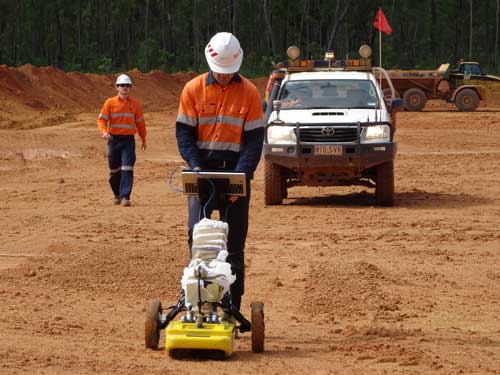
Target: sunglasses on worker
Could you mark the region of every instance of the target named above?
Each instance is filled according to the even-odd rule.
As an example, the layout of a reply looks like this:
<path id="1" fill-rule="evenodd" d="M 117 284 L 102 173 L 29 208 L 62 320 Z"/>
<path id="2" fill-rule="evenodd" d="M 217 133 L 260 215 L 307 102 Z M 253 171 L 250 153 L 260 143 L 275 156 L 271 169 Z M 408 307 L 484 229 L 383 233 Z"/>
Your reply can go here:
<path id="1" fill-rule="evenodd" d="M 126 87 L 130 88 L 132 86 L 129 84 L 118 84 L 115 86 L 120 87 Z"/>

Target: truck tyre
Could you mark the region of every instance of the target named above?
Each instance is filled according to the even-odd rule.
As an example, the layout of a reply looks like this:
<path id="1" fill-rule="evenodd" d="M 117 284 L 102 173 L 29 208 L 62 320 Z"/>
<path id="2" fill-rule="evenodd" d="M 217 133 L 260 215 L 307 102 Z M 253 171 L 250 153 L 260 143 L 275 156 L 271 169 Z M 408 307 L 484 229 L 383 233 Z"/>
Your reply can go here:
<path id="1" fill-rule="evenodd" d="M 275 164 L 268 160 L 265 160 L 265 205 L 282 205 L 282 195 L 283 193 L 281 185 L 282 185 L 282 180 L 279 166 Z"/>
<path id="2" fill-rule="evenodd" d="M 376 181 L 376 206 L 394 206 L 394 192 L 395 188 L 394 181 L 394 161 L 390 161 L 377 166 Z"/>
<path id="3" fill-rule="evenodd" d="M 425 93 L 421 89 L 417 88 L 411 88 L 405 92 L 403 98 L 405 106 L 408 111 L 421 111 L 425 106 L 427 99 Z"/>
<path id="4" fill-rule="evenodd" d="M 287 177 L 286 179 L 286 176 L 281 176 L 281 193 L 282 199 L 284 199 L 288 198 Z"/>
<path id="5" fill-rule="evenodd" d="M 455 104 L 457 108 L 461 111 L 470 112 L 475 111 L 479 104 L 479 97 L 476 91 L 472 89 L 463 89 L 456 95 L 455 100 Z"/>

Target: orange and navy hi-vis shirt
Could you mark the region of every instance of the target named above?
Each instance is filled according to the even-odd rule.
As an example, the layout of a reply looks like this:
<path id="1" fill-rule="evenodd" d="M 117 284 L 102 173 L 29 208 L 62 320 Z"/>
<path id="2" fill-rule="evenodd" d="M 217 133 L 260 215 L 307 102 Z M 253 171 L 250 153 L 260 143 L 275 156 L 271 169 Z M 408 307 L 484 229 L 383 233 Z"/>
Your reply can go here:
<path id="1" fill-rule="evenodd" d="M 259 93 L 255 86 L 247 79 L 238 74 L 234 75 L 230 83 L 224 87 L 220 86 L 214 78 L 212 72 L 208 72 L 197 77 L 187 83 L 182 92 L 180 99 L 179 110 L 176 122 L 176 133 L 179 150 L 181 155 L 191 168 L 199 167 L 203 169 L 206 162 L 215 161 L 227 161 L 235 163 L 235 171 L 245 172 L 251 179 L 260 159 L 264 135 L 264 129 L 262 105 Z"/>
<path id="2" fill-rule="evenodd" d="M 113 135 L 133 135 L 137 132 L 144 142 L 146 138 L 146 125 L 143 114 L 141 104 L 136 100 L 130 97 L 124 100 L 123 100 L 117 95 L 106 100 L 98 116 L 97 125 L 102 133 L 107 132 Z"/>

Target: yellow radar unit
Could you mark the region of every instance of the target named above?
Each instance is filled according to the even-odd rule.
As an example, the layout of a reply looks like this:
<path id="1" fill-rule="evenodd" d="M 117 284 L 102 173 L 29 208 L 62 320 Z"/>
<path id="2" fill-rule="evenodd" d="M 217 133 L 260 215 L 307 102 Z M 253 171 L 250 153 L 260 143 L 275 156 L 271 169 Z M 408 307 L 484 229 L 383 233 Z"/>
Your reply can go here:
<path id="1" fill-rule="evenodd" d="M 221 324 L 204 324 L 203 328 L 198 328 L 195 323 L 183 323 L 180 319 L 169 323 L 165 331 L 165 350 L 172 354 L 177 350 L 206 350 L 223 352 L 226 357 L 230 357 L 233 352 L 234 337 L 236 328 L 235 324 L 225 322 Z"/>
<path id="2" fill-rule="evenodd" d="M 225 261 L 228 255 L 227 246 L 227 238 L 230 228 L 223 218 L 214 221 L 205 216 L 193 227 L 192 244 L 190 249 L 191 261 L 184 269 L 182 280 L 182 288 L 177 304 L 170 307 L 168 312 L 163 310 L 161 302 L 157 299 L 150 301 L 146 309 L 145 330 L 145 348 L 158 350 L 160 346 L 160 331 L 165 330 L 165 349 L 170 355 L 175 356 L 196 351 L 206 354 L 217 353 L 229 358 L 233 352 L 235 333 L 251 332 L 252 352 L 264 352 L 264 315 L 262 302 L 251 303 L 251 321 L 247 320 L 231 300 L 230 286 L 237 278 L 232 272 L 231 264 Z M 182 176 L 184 193 L 190 195 L 197 195 L 202 206 L 212 204 L 218 209 L 228 206 L 228 195 L 246 196 L 246 178 L 244 173 L 230 172 L 185 171 Z M 180 319 L 175 319 L 178 314 L 182 314 Z"/>

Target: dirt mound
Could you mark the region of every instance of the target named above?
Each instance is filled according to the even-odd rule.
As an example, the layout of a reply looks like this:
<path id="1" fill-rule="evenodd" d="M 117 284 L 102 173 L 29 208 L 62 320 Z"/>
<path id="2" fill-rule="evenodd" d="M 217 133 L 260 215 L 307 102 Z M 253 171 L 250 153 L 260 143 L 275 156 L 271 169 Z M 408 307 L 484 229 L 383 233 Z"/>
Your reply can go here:
<path id="1" fill-rule="evenodd" d="M 0 128 L 17 128 L 17 123 L 22 122 L 27 123 L 26 119 L 31 117 L 36 118 L 33 114 L 40 111 L 56 110 L 68 114 L 87 112 L 97 112 L 106 98 L 115 95 L 114 83 L 116 74 L 104 75 L 75 72 L 67 73 L 55 67 L 38 67 L 29 64 L 16 68 L 0 65 L 0 113 Z M 134 83 L 133 96 L 141 100 L 146 112 L 169 111 L 177 110 L 180 93 L 185 83 L 198 74 L 193 72 L 184 72 L 172 74 L 168 74 L 162 71 L 155 70 L 145 74 L 136 68 L 128 72 Z M 262 93 L 265 87 L 265 78 L 260 78 L 253 81 Z"/>
<path id="2" fill-rule="evenodd" d="M 74 72 L 68 73 L 53 67 L 46 67 L 38 68 L 28 64 L 17 68 L 8 67 L 4 65 L 0 66 L 0 98 L 7 99 L 7 103 L 2 104 L 1 109 L 10 112 L 29 110 L 60 109 L 75 113 L 98 110 L 106 98 L 115 94 L 114 87 L 115 75 L 103 75 Z M 155 71 L 145 74 L 136 69 L 128 72 L 135 84 L 133 95 L 142 99 L 146 111 L 156 111 L 177 106 L 178 95 L 184 83 L 196 74 L 194 73 L 185 73 L 172 75 L 159 71 Z"/>
<path id="3" fill-rule="evenodd" d="M 363 261 L 348 264 L 329 261 L 313 265 L 306 280 L 310 293 L 304 301 L 304 309 L 308 311 L 313 315 L 329 313 L 333 311 L 340 317 L 362 317 L 387 319 L 392 312 L 399 310 L 399 299 L 395 296 L 388 293 L 384 290 L 384 283 L 394 283 L 391 277 L 374 265 Z"/>
<path id="4" fill-rule="evenodd" d="M 168 240 L 156 233 L 160 245 L 145 249 L 138 245 L 145 235 L 136 235 L 137 238 L 122 249 L 115 249 L 110 243 L 122 240 L 119 234 L 105 235 L 103 230 L 95 229 L 95 235 L 79 234 L 79 238 L 86 239 L 95 245 L 88 251 L 80 247 L 75 247 L 67 241 L 54 241 L 47 247 L 46 252 L 52 256 L 36 258 L 31 264 L 24 264 L 12 273 L 12 277 L 23 279 L 27 285 L 48 286 L 55 283 L 83 292 L 97 293 L 97 291 L 106 291 L 121 297 L 125 297 L 134 294 L 144 300 L 157 296 L 166 296 L 168 300 L 175 300 L 180 287 L 179 281 L 182 274 L 182 269 L 188 261 L 187 251 L 174 251 L 178 248 L 173 246 L 170 252 L 165 251 Z M 125 264 L 118 260 L 124 257 L 131 257 L 135 261 Z M 184 233 L 183 227 L 172 229 L 178 231 L 177 235 L 180 239 Z M 173 268 L 177 272 L 165 272 L 165 265 Z M 173 287 L 164 288 L 165 284 Z"/>

